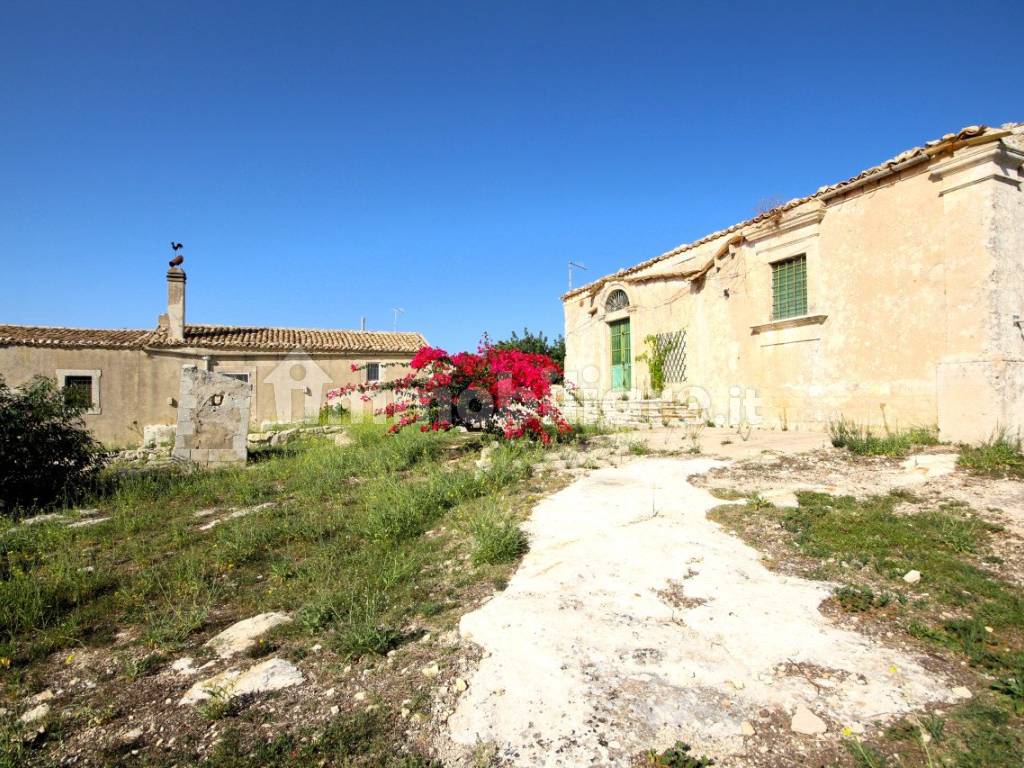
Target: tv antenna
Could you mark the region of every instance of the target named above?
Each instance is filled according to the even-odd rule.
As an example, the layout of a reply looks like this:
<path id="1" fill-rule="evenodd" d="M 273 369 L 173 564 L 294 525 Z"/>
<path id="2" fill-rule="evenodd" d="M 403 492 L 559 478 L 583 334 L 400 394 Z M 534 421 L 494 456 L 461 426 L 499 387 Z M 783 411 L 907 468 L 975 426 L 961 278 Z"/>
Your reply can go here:
<path id="1" fill-rule="evenodd" d="M 578 269 L 587 270 L 587 268 L 585 265 L 569 260 L 568 263 L 568 289 L 571 291 L 573 287 L 573 271 L 574 267 Z"/>
<path id="2" fill-rule="evenodd" d="M 398 308 L 396 307 L 392 309 L 394 315 L 394 322 L 393 329 L 397 332 L 398 321 L 399 315 L 406 313 L 403 308 Z"/>

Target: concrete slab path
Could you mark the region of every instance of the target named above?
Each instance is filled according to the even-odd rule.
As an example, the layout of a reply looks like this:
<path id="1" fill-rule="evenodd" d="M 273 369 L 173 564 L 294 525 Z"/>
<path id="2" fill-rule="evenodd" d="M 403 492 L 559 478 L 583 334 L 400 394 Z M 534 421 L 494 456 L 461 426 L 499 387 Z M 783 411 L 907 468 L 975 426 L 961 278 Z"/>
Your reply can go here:
<path id="1" fill-rule="evenodd" d="M 755 723 L 767 711 L 789 723 L 818 717 L 830 737 L 921 708 L 929 702 L 956 699 L 949 682 L 926 671 L 915 658 L 832 623 L 817 608 L 831 593 L 831 585 L 775 574 L 764 567 L 757 552 L 706 518 L 705 511 L 723 502 L 689 483 L 687 477 L 723 463 L 709 459 L 649 458 L 594 472 L 538 504 L 527 525 L 532 547 L 506 589 L 461 622 L 460 632 L 486 653 L 448 722 L 450 738 L 468 750 L 482 742 L 494 744 L 507 764 L 518 766 L 625 766 L 641 751 L 683 740 L 719 759 L 742 755 Z M 799 739 L 825 739 L 817 727 Z M 743 765 L 741 758 L 723 764 Z"/>

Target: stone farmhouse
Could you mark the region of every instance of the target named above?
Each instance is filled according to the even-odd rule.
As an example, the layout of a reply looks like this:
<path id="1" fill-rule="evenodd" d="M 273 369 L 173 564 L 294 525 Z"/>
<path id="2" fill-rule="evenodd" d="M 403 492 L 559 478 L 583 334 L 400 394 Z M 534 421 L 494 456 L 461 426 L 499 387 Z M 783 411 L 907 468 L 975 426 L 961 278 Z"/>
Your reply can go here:
<path id="1" fill-rule="evenodd" d="M 189 365 L 225 374 L 252 383 L 251 420 L 254 428 L 265 422 L 293 422 L 317 416 L 329 390 L 347 383 L 404 376 L 408 369 L 403 366 L 426 341 L 420 333 L 220 326 L 187 324 L 185 317 L 185 270 L 173 267 L 167 271 L 168 307 L 153 330 L 110 330 L 0 325 L 0 373 L 10 386 L 19 386 L 37 375 L 55 378 L 60 386 L 81 388 L 93 405 L 85 416 L 86 424 L 103 444 L 121 447 L 137 445 L 159 425 L 175 425 L 182 368 Z M 352 365 L 366 365 L 364 370 L 352 371 Z"/>
<path id="2" fill-rule="evenodd" d="M 1024 425 L 1024 123 L 996 127 L 972 126 L 905 152 L 859 174 L 564 294 L 567 381 L 579 386 L 585 412 L 637 414 L 653 400 L 648 367 L 636 358 L 655 343 L 661 350 L 666 382 L 661 400 L 686 401 L 722 425 L 761 424 L 770 428 L 821 429 L 838 416 L 877 426 L 938 425 L 942 439 L 978 442 L 1002 427 L 1017 433 Z"/>

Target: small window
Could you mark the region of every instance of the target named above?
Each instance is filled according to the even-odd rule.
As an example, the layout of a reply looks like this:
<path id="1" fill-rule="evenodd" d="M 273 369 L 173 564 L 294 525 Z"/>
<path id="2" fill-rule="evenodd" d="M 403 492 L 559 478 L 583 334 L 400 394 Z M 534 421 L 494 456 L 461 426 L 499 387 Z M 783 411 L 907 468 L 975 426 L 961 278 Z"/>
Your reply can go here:
<path id="1" fill-rule="evenodd" d="M 366 378 L 368 382 L 380 381 L 380 364 L 376 362 L 372 362 L 366 364 Z"/>
<path id="2" fill-rule="evenodd" d="M 622 289 L 615 289 L 608 296 L 605 303 L 605 308 L 606 312 L 615 312 L 629 307 L 629 300 L 627 294 Z"/>
<path id="3" fill-rule="evenodd" d="M 91 409 L 93 398 L 93 380 L 91 376 L 73 375 L 64 376 L 63 388 L 71 392 L 76 399 Z"/>
<path id="4" fill-rule="evenodd" d="M 56 373 L 56 379 L 60 387 L 73 393 L 74 398 L 80 402 L 85 408 L 85 414 L 100 414 L 100 370 L 76 370 L 58 369 Z"/>
<path id="5" fill-rule="evenodd" d="M 806 255 L 801 255 L 796 257 L 777 262 L 772 264 L 772 292 L 773 298 L 772 319 L 776 320 L 807 315 Z"/>
<path id="6" fill-rule="evenodd" d="M 222 372 L 222 375 L 239 380 L 248 384 L 250 379 L 250 374 L 241 372 Z"/>

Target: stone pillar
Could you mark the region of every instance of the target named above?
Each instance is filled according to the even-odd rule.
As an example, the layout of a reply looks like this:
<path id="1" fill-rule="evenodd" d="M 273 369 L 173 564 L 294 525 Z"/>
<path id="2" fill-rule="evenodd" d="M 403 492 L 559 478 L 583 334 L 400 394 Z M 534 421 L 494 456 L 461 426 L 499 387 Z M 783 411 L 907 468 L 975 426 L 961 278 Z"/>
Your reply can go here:
<path id="1" fill-rule="evenodd" d="M 182 368 L 177 428 L 172 456 L 177 459 L 208 465 L 246 464 L 247 459 L 247 441 L 252 391 L 251 384 L 225 375 L 200 369 L 196 366 L 186 366 Z"/>
<path id="2" fill-rule="evenodd" d="M 168 304 L 167 316 L 168 320 L 168 334 L 171 340 L 184 341 L 185 317 L 185 297 L 186 275 L 183 269 L 171 267 L 167 272 Z"/>

